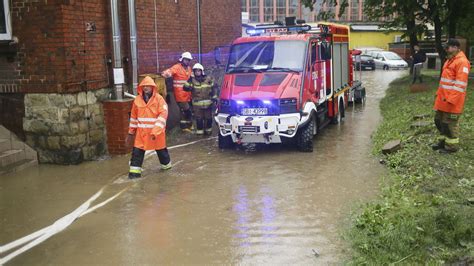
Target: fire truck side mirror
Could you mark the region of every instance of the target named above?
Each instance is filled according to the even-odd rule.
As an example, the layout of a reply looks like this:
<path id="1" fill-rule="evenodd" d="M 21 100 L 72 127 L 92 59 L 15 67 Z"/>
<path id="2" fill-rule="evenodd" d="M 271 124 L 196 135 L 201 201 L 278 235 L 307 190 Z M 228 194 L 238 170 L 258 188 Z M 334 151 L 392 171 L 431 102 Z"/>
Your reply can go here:
<path id="1" fill-rule="evenodd" d="M 327 42 L 322 42 L 320 46 L 321 48 L 321 59 L 323 60 L 327 60 L 331 59 L 331 44 Z"/>

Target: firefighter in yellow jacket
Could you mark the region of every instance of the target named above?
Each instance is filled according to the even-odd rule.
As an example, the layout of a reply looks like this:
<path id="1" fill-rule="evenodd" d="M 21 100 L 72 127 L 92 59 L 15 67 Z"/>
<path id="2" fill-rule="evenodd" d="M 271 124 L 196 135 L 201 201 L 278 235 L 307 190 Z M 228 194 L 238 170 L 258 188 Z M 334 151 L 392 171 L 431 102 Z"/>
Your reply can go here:
<path id="1" fill-rule="evenodd" d="M 168 106 L 162 96 L 158 93 L 156 85 L 151 77 L 146 76 L 137 88 L 138 94 L 133 103 L 131 113 L 129 129 L 129 134 L 127 138 L 127 143 L 129 143 L 134 139 L 134 147 L 132 151 L 132 156 L 130 163 L 129 179 L 141 178 L 142 166 L 146 150 L 155 150 L 157 154 L 163 170 L 171 169 L 172 165 L 166 145 L 166 123 L 168 115 Z"/>
<path id="2" fill-rule="evenodd" d="M 215 89 L 214 82 L 213 78 L 208 76 L 204 74 L 204 67 L 200 63 L 196 63 L 193 67 L 193 72 L 194 76 L 189 79 L 184 85 L 184 90 L 187 91 L 192 92 L 192 100 L 194 112 L 194 116 L 196 121 L 196 134 L 200 135 L 212 133 L 212 109 L 213 101 L 217 100 L 217 97 Z"/>
<path id="3" fill-rule="evenodd" d="M 440 133 L 438 144 L 432 146 L 433 150 L 438 150 L 442 153 L 450 153 L 458 151 L 459 139 L 459 119 L 463 111 L 468 81 L 468 77 L 470 70 L 470 64 L 466 56 L 460 49 L 460 42 L 455 39 L 449 39 L 445 46 L 447 53 L 447 60 L 444 64 L 435 102 L 434 107 L 435 113 L 435 124 Z"/>

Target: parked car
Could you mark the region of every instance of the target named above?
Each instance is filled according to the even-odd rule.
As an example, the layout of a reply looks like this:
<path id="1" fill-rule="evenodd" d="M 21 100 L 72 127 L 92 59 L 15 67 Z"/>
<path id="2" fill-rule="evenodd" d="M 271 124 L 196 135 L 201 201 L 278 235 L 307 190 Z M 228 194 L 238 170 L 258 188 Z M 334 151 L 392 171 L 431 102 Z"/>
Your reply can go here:
<path id="1" fill-rule="evenodd" d="M 384 51 L 383 49 L 376 47 L 357 47 L 359 48 L 354 48 L 361 51 L 362 53 L 362 55 L 367 55 L 371 52 L 375 52 Z"/>
<path id="2" fill-rule="evenodd" d="M 375 62 L 373 57 L 369 55 L 359 55 L 361 56 L 356 56 L 355 55 L 353 59 L 354 65 L 356 70 L 367 70 L 365 69 L 375 70 Z M 360 60 L 359 62 L 358 57 L 360 58 Z"/>
<path id="3" fill-rule="evenodd" d="M 393 69 L 404 69 L 408 68 L 408 63 L 400 57 L 400 56 L 393 52 L 387 51 L 374 51 L 367 53 L 370 55 L 374 58 L 376 68 L 378 68 L 386 70 Z"/>

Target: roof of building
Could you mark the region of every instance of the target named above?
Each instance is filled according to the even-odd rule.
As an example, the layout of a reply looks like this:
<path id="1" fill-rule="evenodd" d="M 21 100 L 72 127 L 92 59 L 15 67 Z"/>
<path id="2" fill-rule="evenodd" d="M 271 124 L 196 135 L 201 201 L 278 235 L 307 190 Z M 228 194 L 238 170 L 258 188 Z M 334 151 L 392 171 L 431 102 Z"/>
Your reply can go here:
<path id="1" fill-rule="evenodd" d="M 406 29 L 402 28 L 393 28 L 389 29 L 380 27 L 380 25 L 374 24 L 354 24 L 349 26 L 352 31 L 385 31 L 389 30 L 394 31 L 403 31 Z"/>

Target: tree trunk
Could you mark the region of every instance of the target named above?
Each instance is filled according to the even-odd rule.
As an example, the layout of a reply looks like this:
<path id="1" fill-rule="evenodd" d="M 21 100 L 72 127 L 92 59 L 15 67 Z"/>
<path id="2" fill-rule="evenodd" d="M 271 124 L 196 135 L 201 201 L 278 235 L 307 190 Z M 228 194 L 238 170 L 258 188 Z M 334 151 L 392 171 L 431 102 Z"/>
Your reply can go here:
<path id="1" fill-rule="evenodd" d="M 448 38 L 456 38 L 457 23 L 459 19 L 459 12 L 458 12 L 460 7 L 456 6 L 459 4 L 462 4 L 462 0 L 461 2 L 456 0 L 451 0 L 446 3 L 448 3 L 449 11 L 449 17 L 447 18 L 448 34 Z"/>
<path id="2" fill-rule="evenodd" d="M 444 64 L 446 56 L 446 52 L 444 48 L 443 47 L 441 38 L 442 34 L 442 28 L 441 21 L 439 15 L 436 14 L 433 19 L 435 31 L 435 43 L 436 49 L 439 55 L 441 62 L 441 66 L 440 77 L 442 72 L 442 67 Z"/>
<path id="3" fill-rule="evenodd" d="M 410 74 L 413 74 L 413 65 L 414 47 L 416 45 L 418 45 L 417 32 L 414 30 L 416 26 L 416 23 L 414 19 L 410 19 L 412 20 L 407 21 L 406 25 L 409 33 L 410 52 L 411 56 L 412 55 L 411 59 L 412 59 L 410 66 Z"/>

